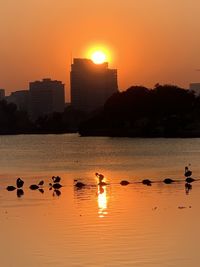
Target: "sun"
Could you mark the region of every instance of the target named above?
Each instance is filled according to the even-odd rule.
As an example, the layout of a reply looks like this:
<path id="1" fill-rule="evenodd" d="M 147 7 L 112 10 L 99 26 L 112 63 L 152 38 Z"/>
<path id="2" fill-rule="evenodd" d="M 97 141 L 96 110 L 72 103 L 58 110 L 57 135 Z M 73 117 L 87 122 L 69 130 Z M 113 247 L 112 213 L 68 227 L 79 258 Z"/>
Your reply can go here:
<path id="1" fill-rule="evenodd" d="M 96 64 L 101 64 L 105 62 L 106 60 L 106 54 L 102 51 L 94 51 L 91 55 L 91 57 L 92 61 Z"/>

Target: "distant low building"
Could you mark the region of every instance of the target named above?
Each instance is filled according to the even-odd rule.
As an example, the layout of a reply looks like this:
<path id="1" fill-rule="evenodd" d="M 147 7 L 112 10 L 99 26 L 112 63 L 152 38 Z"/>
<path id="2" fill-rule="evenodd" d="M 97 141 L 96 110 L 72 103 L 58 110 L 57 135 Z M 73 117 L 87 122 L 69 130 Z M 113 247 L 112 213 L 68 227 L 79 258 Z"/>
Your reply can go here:
<path id="1" fill-rule="evenodd" d="M 34 120 L 41 116 L 49 114 L 55 112 L 63 112 L 65 107 L 65 101 L 64 84 L 60 81 L 48 79 L 44 79 L 41 81 L 30 82 L 29 86 L 30 98 L 30 117 Z"/>
<path id="2" fill-rule="evenodd" d="M 9 103 L 13 103 L 17 105 L 18 110 L 22 110 L 27 111 L 29 110 L 29 91 L 27 90 L 21 90 L 13 92 L 8 96 L 6 97 L 6 101 Z"/>
<path id="3" fill-rule="evenodd" d="M 109 69 L 107 62 L 100 64 L 96 64 L 90 59 L 75 58 L 71 67 L 70 79 L 71 85 L 71 104 L 73 108 L 85 111 L 91 111 L 103 106 L 107 99 L 113 94 L 118 91 L 117 73 L 117 69 Z"/>
<path id="4" fill-rule="evenodd" d="M 196 96 L 200 96 L 200 83 L 191 83 L 189 89 L 189 90 L 194 92 Z"/>
<path id="5" fill-rule="evenodd" d="M 0 101 L 4 99 L 5 97 L 5 89 L 0 89 Z"/>

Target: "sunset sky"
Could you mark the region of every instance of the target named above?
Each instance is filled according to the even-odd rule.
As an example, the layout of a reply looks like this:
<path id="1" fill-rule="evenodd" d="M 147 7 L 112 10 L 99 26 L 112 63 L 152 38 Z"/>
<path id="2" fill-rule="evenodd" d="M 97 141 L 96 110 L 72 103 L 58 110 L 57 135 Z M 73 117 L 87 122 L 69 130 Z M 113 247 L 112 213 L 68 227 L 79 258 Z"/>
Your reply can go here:
<path id="1" fill-rule="evenodd" d="M 195 70 L 200 68 L 200 0 L 194 0 L 0 0 L 0 61 L 0 88 L 5 88 L 7 92 L 28 88 L 28 82 L 48 77 L 63 81 L 66 85 L 66 93 L 69 98 L 69 76 L 71 56 L 76 57 L 86 57 L 89 50 L 97 45 L 105 47 L 110 53 L 111 61 L 109 66 L 118 69 L 119 87 L 122 91 L 133 84 L 152 86 L 156 83 L 173 83 L 186 87 L 191 82 L 200 82 L 200 72 Z"/>

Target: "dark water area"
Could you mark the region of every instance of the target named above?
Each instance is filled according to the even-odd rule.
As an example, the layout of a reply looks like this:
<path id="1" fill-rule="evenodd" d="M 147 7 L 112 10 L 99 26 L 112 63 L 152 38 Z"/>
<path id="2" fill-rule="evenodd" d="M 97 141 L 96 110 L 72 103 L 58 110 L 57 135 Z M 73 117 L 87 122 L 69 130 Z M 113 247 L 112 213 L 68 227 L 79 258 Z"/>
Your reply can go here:
<path id="1" fill-rule="evenodd" d="M 199 212 L 200 180 L 195 181 L 188 192 L 185 187 L 184 167 L 190 163 L 194 178 L 200 178 L 200 139 L 132 139 L 126 138 L 88 137 L 82 138 L 75 134 L 69 135 L 38 135 L 0 136 L 0 166 L 1 170 L 0 179 L 0 217 L 1 239 L 0 260 L 2 267 L 19 266 L 41 267 L 48 266 L 58 267 L 65 266 L 145 266 L 200 266 L 200 257 L 198 250 L 200 217 Z M 5 189 L 9 185 L 15 185 L 16 177 L 21 177 L 25 182 L 23 188 L 24 194 L 17 198 L 16 191 L 9 192 Z M 63 186 L 58 193 L 48 189 L 53 175 L 59 175 Z M 103 187 L 103 192 L 97 185 L 96 172 L 103 173 L 108 185 Z M 29 190 L 29 185 L 36 184 L 44 179 L 43 192 Z M 88 185 L 81 189 L 74 188 L 74 178 L 83 182 Z M 142 185 L 141 181 L 148 178 L 154 181 L 151 186 Z M 179 181 L 169 185 L 162 182 L 166 177 Z M 120 180 L 128 180 L 131 184 L 124 187 L 120 185 Z"/>

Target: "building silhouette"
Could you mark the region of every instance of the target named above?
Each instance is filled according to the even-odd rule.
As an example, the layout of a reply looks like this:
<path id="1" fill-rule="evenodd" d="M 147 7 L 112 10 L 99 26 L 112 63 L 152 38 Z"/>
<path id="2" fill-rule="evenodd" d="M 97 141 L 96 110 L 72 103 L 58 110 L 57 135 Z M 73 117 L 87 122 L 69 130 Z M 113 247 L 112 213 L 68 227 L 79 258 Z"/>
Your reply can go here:
<path id="1" fill-rule="evenodd" d="M 21 90 L 13 92 L 8 96 L 6 97 L 6 101 L 9 103 L 14 103 L 17 107 L 18 110 L 29 111 L 29 91 L 27 90 Z"/>
<path id="2" fill-rule="evenodd" d="M 108 69 L 108 63 L 106 62 L 102 64 L 97 64 L 93 63 L 93 61 L 89 59 L 75 58 L 71 67 L 70 79 L 71 85 L 71 103 L 74 108 L 88 112 L 96 109 L 104 105 L 107 99 L 114 93 L 118 91 L 117 73 L 116 69 Z"/>
<path id="3" fill-rule="evenodd" d="M 65 107 L 65 101 L 64 84 L 60 81 L 48 79 L 44 79 L 41 81 L 30 82 L 29 87 L 30 96 L 29 100 L 30 106 L 30 116 L 32 120 L 36 120 L 38 117 L 50 114 L 54 112 L 63 112 Z"/>

